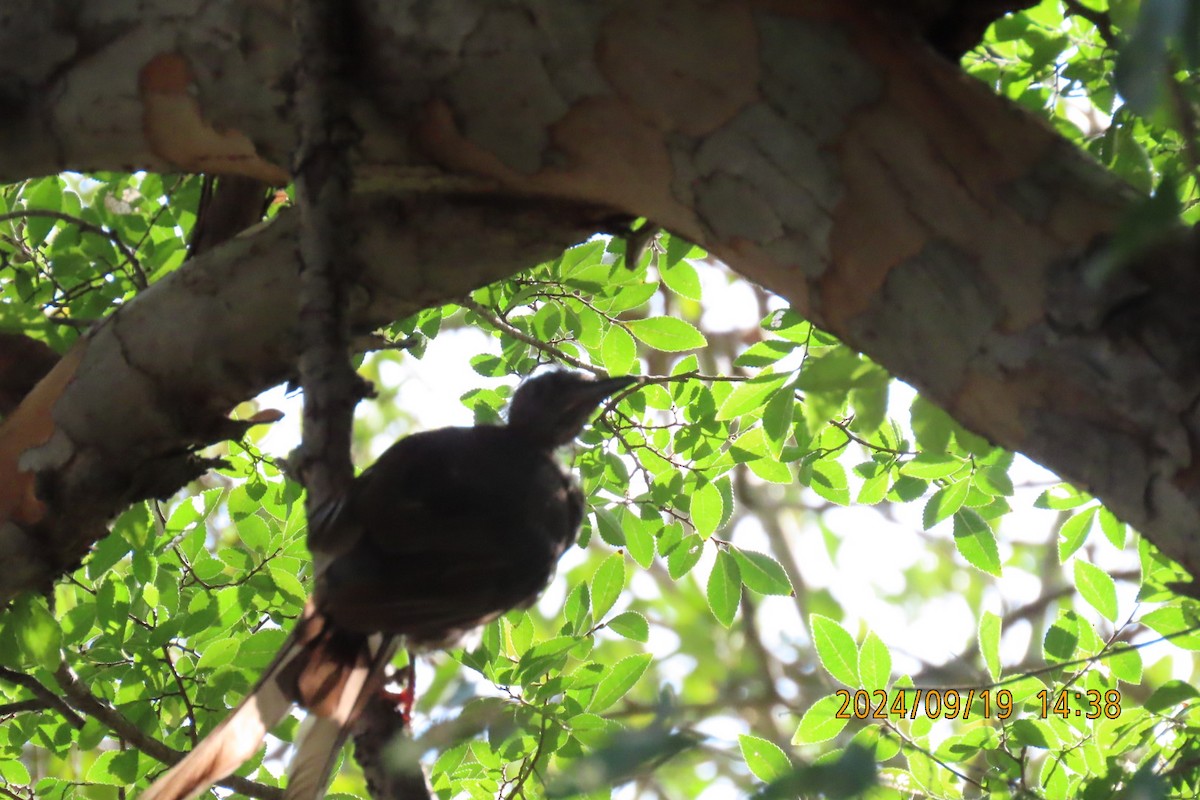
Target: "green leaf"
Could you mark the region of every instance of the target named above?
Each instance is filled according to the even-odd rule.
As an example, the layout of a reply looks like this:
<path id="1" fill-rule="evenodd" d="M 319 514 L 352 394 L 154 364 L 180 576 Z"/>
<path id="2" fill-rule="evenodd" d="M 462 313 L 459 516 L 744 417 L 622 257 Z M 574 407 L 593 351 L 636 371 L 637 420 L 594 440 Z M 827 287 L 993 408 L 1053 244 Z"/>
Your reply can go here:
<path id="1" fill-rule="evenodd" d="M 1001 664 L 999 654 L 999 648 L 1002 631 L 1002 618 L 989 611 L 984 611 L 980 618 L 977 632 L 979 647 L 985 665 L 993 681 L 999 680 L 1001 673 Z"/>
<path id="2" fill-rule="evenodd" d="M 664 283 L 677 295 L 695 301 L 701 301 L 701 284 L 695 267 L 687 261 L 680 260 L 670 266 L 660 269 L 660 275 Z"/>
<path id="3" fill-rule="evenodd" d="M 735 419 L 751 411 L 761 409 L 769 396 L 778 391 L 791 376 L 786 373 L 763 373 L 750 380 L 739 383 L 721 406 L 717 414 L 718 421 Z"/>
<path id="4" fill-rule="evenodd" d="M 241 641 L 237 638 L 231 637 L 216 640 L 206 645 L 196 665 L 196 670 L 210 670 L 233 663 L 241 645 Z"/>
<path id="5" fill-rule="evenodd" d="M 599 508 L 595 510 L 597 529 L 602 540 L 613 547 L 625 547 L 626 539 L 622 525 L 621 518 L 624 514 L 623 509 L 619 515 L 608 508 Z"/>
<path id="6" fill-rule="evenodd" d="M 838 696 L 831 694 L 816 701 L 804 714 L 792 739 L 792 745 L 815 744 L 833 739 L 848 725 L 850 714 L 845 718 L 837 718 L 837 713 L 844 703 Z"/>
<path id="7" fill-rule="evenodd" d="M 900 470 L 901 474 L 928 481 L 948 477 L 961 469 L 965 463 L 960 459 L 943 453 L 921 453 L 901 466 Z"/>
<path id="8" fill-rule="evenodd" d="M 655 551 L 655 540 L 649 530 L 646 522 L 633 514 L 628 513 L 623 516 L 622 528 L 628 552 L 635 562 L 644 568 L 649 568 L 653 562 Z"/>
<path id="9" fill-rule="evenodd" d="M 862 687 L 869 690 L 885 690 L 890 683 L 892 663 L 890 652 L 886 645 L 878 635 L 871 631 L 867 635 L 858 652 L 858 672 Z"/>
<path id="10" fill-rule="evenodd" d="M 1128 648 L 1115 652 L 1105 659 L 1113 674 L 1117 679 L 1133 685 L 1141 684 L 1143 678 L 1143 664 L 1139 650 Z M 1145 709 L 1150 710 L 1148 704 Z"/>
<path id="11" fill-rule="evenodd" d="M 9 759 L 5 760 L 0 760 L 0 777 L 7 784 L 29 785 L 31 778 L 29 771 L 21 761 L 14 759 Z"/>
<path id="12" fill-rule="evenodd" d="M 138 750 L 114 751 L 110 750 L 100 754 L 88 770 L 87 779 L 89 783 L 118 786 L 128 786 L 136 781 L 138 777 Z"/>
<path id="13" fill-rule="evenodd" d="M 636 345 L 632 336 L 620 325 L 611 325 L 604 334 L 601 347 L 601 354 L 606 370 L 612 375 L 619 375 L 630 374 L 636 360 Z"/>
<path id="14" fill-rule="evenodd" d="M 1090 531 L 1097 512 L 1097 506 L 1091 506 L 1069 517 L 1062 525 L 1059 531 L 1058 547 L 1060 562 L 1065 563 L 1068 558 L 1082 547 L 1086 540 Z"/>
<path id="15" fill-rule="evenodd" d="M 741 734 L 738 739 L 744 761 L 752 774 L 761 781 L 769 783 L 791 774 L 793 770 L 793 765 L 783 750 L 770 741 L 751 735 Z"/>
<path id="16" fill-rule="evenodd" d="M 1074 566 L 1074 582 L 1084 600 L 1110 621 L 1116 621 L 1118 608 L 1115 582 L 1105 571 L 1092 564 L 1076 559 Z"/>
<path id="17" fill-rule="evenodd" d="M 632 611 L 626 611 L 614 617 L 608 621 L 607 626 L 616 633 L 626 638 L 640 642 L 647 642 L 649 635 L 648 621 L 642 614 Z"/>
<path id="18" fill-rule="evenodd" d="M 693 325 L 679 318 L 661 316 L 637 320 L 632 320 L 626 323 L 629 330 L 636 338 L 652 348 L 666 352 L 678 352 L 700 348 L 707 345 L 707 340 Z"/>
<path id="19" fill-rule="evenodd" d="M 307 593 L 301 581 L 290 571 L 280 566 L 276 566 L 273 560 L 269 569 L 269 574 L 277 589 L 291 602 L 302 605 L 307 599 Z"/>
<path id="20" fill-rule="evenodd" d="M 960 509 L 954 516 L 953 534 L 955 546 L 968 563 L 987 574 L 999 577 L 1002 570 L 997 542 L 995 534 L 979 514 L 970 509 Z"/>
<path id="21" fill-rule="evenodd" d="M 248 516 L 236 523 L 238 535 L 247 548 L 256 553 L 264 553 L 268 548 L 271 537 L 271 532 L 266 522 L 260 516 Z"/>
<path id="22" fill-rule="evenodd" d="M 1127 526 L 1106 508 L 1101 507 L 1098 512 L 1098 519 L 1102 531 L 1110 542 L 1118 549 L 1123 550 L 1127 540 Z"/>
<path id="23" fill-rule="evenodd" d="M 852 688 L 857 688 L 860 684 L 858 672 L 858 649 L 852 636 L 835 620 L 818 614 L 811 614 L 810 621 L 814 644 L 819 658 L 823 666 L 835 679 Z"/>
<path id="24" fill-rule="evenodd" d="M 764 408 L 762 418 L 766 444 L 768 453 L 775 459 L 779 459 L 791 429 L 796 403 L 793 393 L 789 390 L 781 389 L 772 395 Z"/>
<path id="25" fill-rule="evenodd" d="M 645 672 L 653 657 L 648 652 L 625 657 L 614 664 L 600 681 L 588 706 L 588 710 L 594 713 L 598 713 L 610 707 L 627 694 Z"/>
<path id="26" fill-rule="evenodd" d="M 597 569 L 591 584 L 593 613 L 597 621 L 601 620 L 614 605 L 625 585 L 626 571 L 623 553 L 615 553 L 606 558 Z"/>
<path id="27" fill-rule="evenodd" d="M 1200 690 L 1186 682 L 1178 680 L 1170 680 L 1154 690 L 1144 704 L 1145 710 L 1155 713 L 1162 713 L 1181 704 L 1200 697 Z"/>
<path id="28" fill-rule="evenodd" d="M 761 368 L 773 364 L 790 354 L 801 345 L 796 343 L 777 339 L 767 339 L 755 343 L 737 357 L 734 362 L 734 366 L 741 367 Z"/>
<path id="29" fill-rule="evenodd" d="M 714 483 L 706 481 L 695 490 L 690 499 L 690 508 L 691 520 L 698 534 L 705 538 L 709 537 L 719 528 L 724 516 L 724 500 L 718 488 Z"/>
<path id="30" fill-rule="evenodd" d="M 131 546 L 125 538 L 114 531 L 103 538 L 92 551 L 87 561 L 87 576 L 93 580 L 97 580 L 108 572 L 132 550 Z"/>
<path id="31" fill-rule="evenodd" d="M 738 564 L 742 581 L 746 587 L 760 594 L 769 595 L 792 595 L 793 587 L 782 566 L 772 557 L 762 553 L 736 548 L 730 548 Z"/>
<path id="32" fill-rule="evenodd" d="M 740 602 L 742 582 L 737 562 L 731 554 L 721 548 L 717 553 L 717 558 L 708 580 L 706 592 L 709 606 L 715 618 L 726 628 L 731 626 Z"/>
<path id="33" fill-rule="evenodd" d="M 926 530 L 959 511 L 962 507 L 970 491 L 971 483 L 970 478 L 965 478 L 956 482 L 943 487 L 933 494 L 925 505 L 923 513 L 923 525 Z"/>
<path id="34" fill-rule="evenodd" d="M 26 594 L 15 600 L 9 613 L 22 653 L 33 662 L 51 671 L 57 668 L 61 661 L 62 629 L 51 614 L 43 597 Z"/>
<path id="35" fill-rule="evenodd" d="M 813 466 L 811 479 L 809 485 L 817 494 L 826 499 L 839 505 L 849 505 L 850 499 L 848 479 L 844 467 L 838 462 L 829 457 L 815 462 Z"/>
<path id="36" fill-rule="evenodd" d="M 670 577 L 677 581 L 689 572 L 700 559 L 703 552 L 703 540 L 697 535 L 692 534 L 683 538 L 680 543 L 673 547 L 667 557 L 667 564 Z"/>

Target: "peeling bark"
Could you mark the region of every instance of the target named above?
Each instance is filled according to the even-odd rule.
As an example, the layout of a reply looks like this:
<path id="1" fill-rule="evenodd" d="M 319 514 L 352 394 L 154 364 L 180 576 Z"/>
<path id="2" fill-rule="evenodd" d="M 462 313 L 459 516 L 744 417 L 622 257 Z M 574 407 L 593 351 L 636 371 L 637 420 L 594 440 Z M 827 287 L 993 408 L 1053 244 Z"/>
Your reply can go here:
<path id="1" fill-rule="evenodd" d="M 791 300 L 800 312 L 915 385 L 966 425 L 1005 447 L 1024 452 L 1095 494 L 1195 574 L 1199 569 L 1200 493 L 1196 455 L 1200 319 L 1189 313 L 1195 242 L 1181 233 L 1132 265 L 1118 262 L 1108 243 L 1137 198 L 1038 120 L 960 74 L 908 28 L 889 24 L 874 6 L 845 2 L 642 0 L 626 2 L 376 2 L 360 3 L 363 95 L 353 107 L 364 136 L 356 184 L 380 192 L 473 192 L 503 203 L 517 197 L 556 198 L 647 218 L 710 249 L 734 269 Z M 130 168 L 189 169 L 214 162 L 243 175 L 278 169 L 296 144 L 289 71 L 296 47 L 281 5 L 225 1 L 181 11 L 176 3 L 146 2 L 128 19 L 119 8 L 51 3 L 35 23 L 8 18 L 0 28 L 0 88 L 11 101 L 0 132 L 0 176 L 12 179 L 66 169 Z M 224 409 L 281 365 L 246 364 L 256 380 L 213 381 L 188 402 Z M 47 46 L 33 55 L 14 39 L 19 25 L 41 24 Z M 179 397 L 148 394 L 141 400 L 166 420 L 177 414 Z M 428 291 L 405 300 L 409 309 L 444 295 Z M 98 405 L 90 418 L 94 428 L 115 411 Z"/>
<path id="2" fill-rule="evenodd" d="M 192 261 L 130 302 L 79 341 L 0 427 L 0 591 L 0 604 L 20 592 L 41 588 L 76 565 L 105 530 L 104 523 L 132 501 L 171 494 L 210 466 L 196 454 L 201 447 L 241 435 L 247 425 L 226 417 L 232 406 L 294 375 L 298 338 L 297 212 L 285 212 L 276 221 Z M 367 267 L 350 300 L 354 329 L 367 331 L 431 305 L 444 303 L 533 263 L 551 258 L 592 231 L 605 212 L 592 208 L 534 201 L 506 203 L 502 209 L 476 198 L 429 200 L 383 198 L 358 202 L 353 215 L 360 220 L 357 255 Z"/>

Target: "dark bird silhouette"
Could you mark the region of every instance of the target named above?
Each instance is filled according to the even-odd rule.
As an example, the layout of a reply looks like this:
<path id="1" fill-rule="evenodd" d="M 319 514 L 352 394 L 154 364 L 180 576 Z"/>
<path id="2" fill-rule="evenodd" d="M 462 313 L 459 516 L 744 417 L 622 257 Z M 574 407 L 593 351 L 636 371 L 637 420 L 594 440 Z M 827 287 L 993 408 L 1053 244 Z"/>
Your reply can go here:
<path id="1" fill-rule="evenodd" d="M 402 438 L 355 480 L 345 496 L 317 510 L 309 520 L 308 542 L 314 558 L 315 590 L 295 628 L 251 694 L 187 756 L 148 788 L 141 800 L 188 800 L 229 774 L 255 753 L 266 733 L 297 704 L 308 709 L 312 722 L 294 758 L 285 795 L 288 800 L 320 798 L 348 727 L 377 687 L 399 642 L 417 650 L 449 646 L 465 632 L 514 608 L 532 605 L 549 580 L 562 553 L 574 543 L 585 505 L 578 487 L 552 456 L 554 449 L 573 440 L 601 401 L 636 380 L 626 377 L 597 380 L 569 371 L 551 371 L 523 382 L 512 399 L 506 425 L 438 429 Z"/>

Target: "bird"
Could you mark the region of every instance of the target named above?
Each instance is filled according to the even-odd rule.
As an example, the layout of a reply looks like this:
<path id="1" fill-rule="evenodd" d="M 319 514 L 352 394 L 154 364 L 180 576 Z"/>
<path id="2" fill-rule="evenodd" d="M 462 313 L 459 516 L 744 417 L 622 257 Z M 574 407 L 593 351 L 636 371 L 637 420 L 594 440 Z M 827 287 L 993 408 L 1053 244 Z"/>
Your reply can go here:
<path id="1" fill-rule="evenodd" d="M 373 692 L 383 687 L 385 669 L 400 644 L 418 652 L 450 647 L 465 633 L 515 608 L 531 606 L 551 579 L 561 554 L 574 543 L 584 514 L 584 497 L 569 473 L 554 458 L 554 450 L 573 441 L 602 401 L 638 380 L 632 377 L 593 378 L 585 373 L 555 368 L 523 381 L 512 396 L 506 424 L 443 428 L 409 435 L 393 444 L 338 497 L 309 515 L 308 546 L 313 555 L 314 589 L 295 627 L 249 695 L 183 759 L 159 777 L 141 796 L 142 800 L 192 800 L 256 753 L 266 733 L 298 704 L 310 712 L 290 770 L 284 800 L 320 799 L 349 727 Z"/>

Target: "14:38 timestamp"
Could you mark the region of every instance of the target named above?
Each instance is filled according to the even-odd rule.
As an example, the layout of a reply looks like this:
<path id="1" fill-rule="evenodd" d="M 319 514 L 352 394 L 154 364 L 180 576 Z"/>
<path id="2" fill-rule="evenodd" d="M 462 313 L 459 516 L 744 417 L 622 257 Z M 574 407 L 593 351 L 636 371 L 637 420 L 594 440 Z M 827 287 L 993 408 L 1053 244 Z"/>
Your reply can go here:
<path id="1" fill-rule="evenodd" d="M 1118 690 L 1112 689 L 1105 692 L 1095 689 L 1085 691 L 1076 691 L 1062 690 L 1056 697 L 1049 691 L 1044 689 L 1036 693 L 1041 705 L 1041 717 L 1045 718 L 1054 713 L 1064 718 L 1084 716 L 1089 719 L 1097 719 L 1103 716 L 1110 719 L 1116 719 L 1121 713 L 1121 695 Z M 1071 708 L 1068 701 L 1073 698 L 1079 707 Z M 1086 704 L 1086 709 L 1082 707 Z"/>

